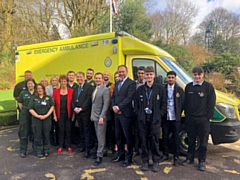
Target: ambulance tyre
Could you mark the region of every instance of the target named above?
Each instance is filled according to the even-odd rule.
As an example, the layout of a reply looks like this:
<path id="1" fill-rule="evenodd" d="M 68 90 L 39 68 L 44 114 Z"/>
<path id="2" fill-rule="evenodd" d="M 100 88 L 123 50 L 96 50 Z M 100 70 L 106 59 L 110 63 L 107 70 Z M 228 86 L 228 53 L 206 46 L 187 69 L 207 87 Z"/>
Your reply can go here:
<path id="1" fill-rule="evenodd" d="M 180 154 L 184 155 L 185 156 L 187 155 L 188 143 L 188 138 L 187 133 L 185 127 L 186 126 L 181 126 L 179 133 L 180 145 Z M 198 136 L 197 135 L 196 142 L 195 156 L 196 158 L 199 147 L 200 143 L 199 145 L 200 141 Z"/>

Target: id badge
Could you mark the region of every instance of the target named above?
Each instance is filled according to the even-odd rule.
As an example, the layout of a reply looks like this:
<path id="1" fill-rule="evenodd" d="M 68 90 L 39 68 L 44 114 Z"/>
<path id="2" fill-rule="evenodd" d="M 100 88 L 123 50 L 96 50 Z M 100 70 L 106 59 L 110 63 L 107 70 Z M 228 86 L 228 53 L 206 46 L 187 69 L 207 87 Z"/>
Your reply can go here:
<path id="1" fill-rule="evenodd" d="M 42 104 L 40 105 L 44 105 L 44 107 L 47 103 L 44 101 L 40 103 Z"/>

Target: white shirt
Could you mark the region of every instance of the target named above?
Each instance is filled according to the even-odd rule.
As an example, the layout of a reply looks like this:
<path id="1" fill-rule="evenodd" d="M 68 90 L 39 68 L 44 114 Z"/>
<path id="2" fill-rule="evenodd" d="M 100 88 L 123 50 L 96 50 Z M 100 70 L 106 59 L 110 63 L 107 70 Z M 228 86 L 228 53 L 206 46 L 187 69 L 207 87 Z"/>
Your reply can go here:
<path id="1" fill-rule="evenodd" d="M 172 86 L 168 85 L 167 90 L 168 94 L 167 105 L 167 120 L 176 120 L 175 112 L 174 103 L 174 85 Z"/>

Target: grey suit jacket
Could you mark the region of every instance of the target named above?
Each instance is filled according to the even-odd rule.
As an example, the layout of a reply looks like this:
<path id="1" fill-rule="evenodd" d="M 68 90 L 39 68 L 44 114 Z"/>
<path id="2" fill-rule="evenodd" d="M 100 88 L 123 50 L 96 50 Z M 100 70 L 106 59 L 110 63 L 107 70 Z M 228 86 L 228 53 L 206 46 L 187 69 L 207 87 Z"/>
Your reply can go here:
<path id="1" fill-rule="evenodd" d="M 91 114 L 93 121 L 98 121 L 100 117 L 106 119 L 107 114 L 109 110 L 110 102 L 110 92 L 109 88 L 108 88 L 103 85 L 101 85 L 98 90 L 96 94 L 94 100 L 93 97 L 94 92 L 93 90 L 92 99 L 92 107 Z"/>

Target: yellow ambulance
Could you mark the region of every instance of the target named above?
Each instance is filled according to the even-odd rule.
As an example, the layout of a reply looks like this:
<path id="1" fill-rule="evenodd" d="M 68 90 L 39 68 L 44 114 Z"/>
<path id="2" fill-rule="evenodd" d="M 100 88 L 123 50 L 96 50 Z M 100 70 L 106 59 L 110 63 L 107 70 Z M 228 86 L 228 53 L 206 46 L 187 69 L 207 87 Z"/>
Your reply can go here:
<path id="1" fill-rule="evenodd" d="M 113 75 L 116 71 L 119 65 L 124 64 L 128 67 L 129 72 L 129 77 L 133 79 L 137 79 L 137 70 L 139 66 L 154 66 L 159 82 L 160 82 L 166 78 L 166 73 L 171 70 L 175 71 L 177 74 L 177 84 L 184 88 L 186 84 L 192 81 L 192 78 L 177 64 L 172 56 L 160 48 L 140 40 L 123 31 L 119 31 L 115 33 L 109 33 L 82 37 L 36 44 L 17 47 L 17 51 L 15 52 L 16 64 L 16 82 L 19 82 L 23 80 L 23 75 L 25 70 L 31 70 L 37 83 L 41 78 L 45 77 L 49 79 L 55 75 L 66 74 L 70 69 L 76 72 L 81 71 L 85 72 L 87 68 L 92 68 L 96 72 L 100 72 L 109 71 L 111 75 L 111 81 L 113 81 Z M 240 137 L 240 119 L 239 114 L 240 102 L 237 98 L 216 90 L 217 100 L 214 115 L 211 120 L 211 134 L 214 145 L 215 144 L 236 142 Z M 181 152 L 186 154 L 187 148 L 187 134 L 183 125 L 180 132 L 181 142 Z M 196 148 L 198 148 L 198 138 L 196 141 L 197 145 Z"/>

